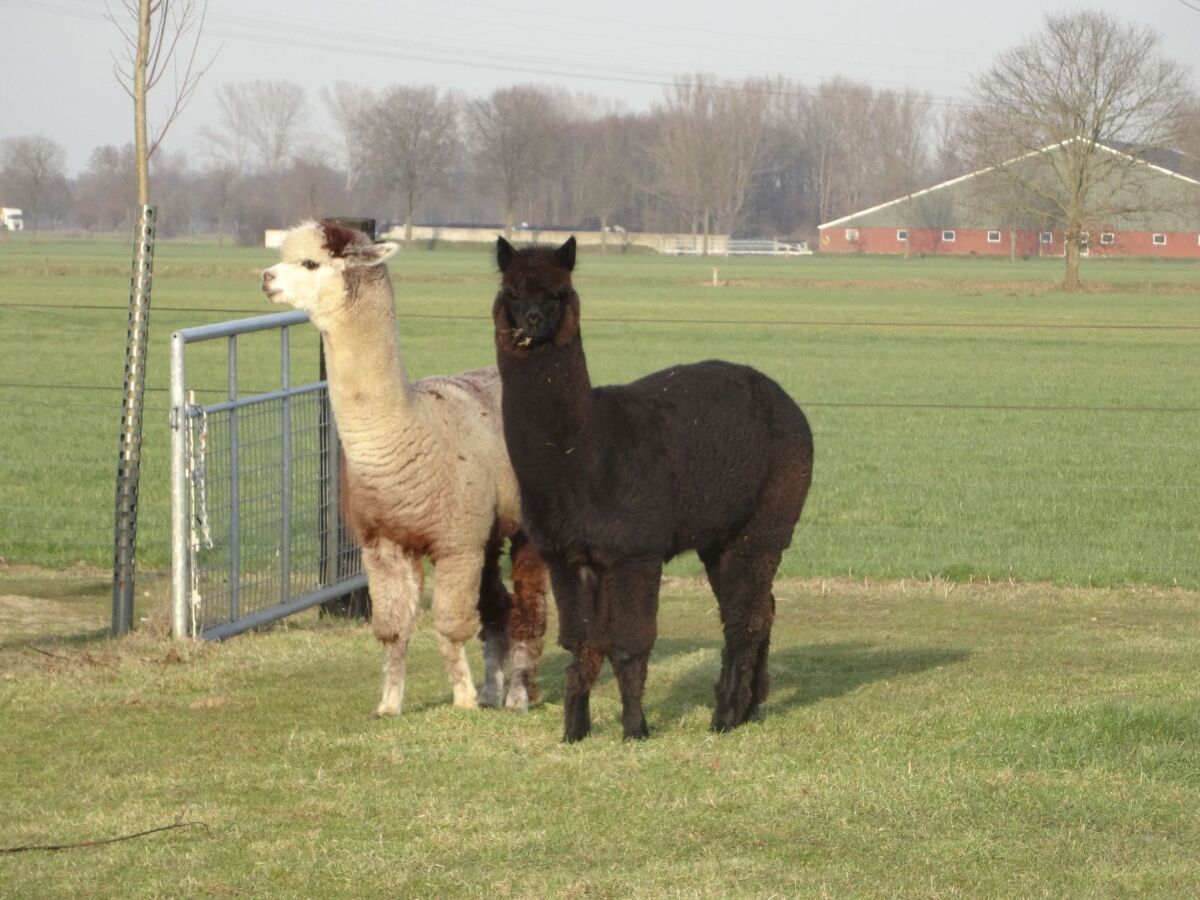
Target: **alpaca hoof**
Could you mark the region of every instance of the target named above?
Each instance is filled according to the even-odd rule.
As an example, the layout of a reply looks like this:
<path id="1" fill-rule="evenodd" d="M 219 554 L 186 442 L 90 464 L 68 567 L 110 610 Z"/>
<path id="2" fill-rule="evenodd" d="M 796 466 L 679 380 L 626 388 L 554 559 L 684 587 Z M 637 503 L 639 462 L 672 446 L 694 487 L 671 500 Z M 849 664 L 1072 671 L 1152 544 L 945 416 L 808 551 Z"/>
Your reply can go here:
<path id="1" fill-rule="evenodd" d="M 504 705 L 509 710 L 525 713 L 529 708 L 529 696 L 523 682 L 515 680 L 513 684 L 511 685 Z"/>
<path id="2" fill-rule="evenodd" d="M 588 731 L 584 731 L 581 733 L 573 733 L 572 729 L 567 729 L 564 733 L 563 742 L 570 744 L 579 742 L 588 736 Z"/>
<path id="3" fill-rule="evenodd" d="M 649 736 L 649 731 L 644 719 L 639 726 L 632 729 L 627 729 L 624 734 L 624 740 L 646 740 Z"/>
<path id="4" fill-rule="evenodd" d="M 478 698 L 478 706 L 481 708 L 500 708 L 504 706 L 503 693 L 502 689 L 490 685 L 481 692 Z"/>
<path id="5" fill-rule="evenodd" d="M 720 733 L 726 733 L 735 729 L 740 723 L 732 709 L 720 710 L 719 708 L 714 714 L 711 726 L 712 731 Z"/>
<path id="6" fill-rule="evenodd" d="M 400 715 L 400 710 L 387 707 L 381 705 L 371 713 L 371 719 L 375 720 L 376 719 L 396 717 Z"/>
<path id="7" fill-rule="evenodd" d="M 465 692 L 454 691 L 454 695 L 453 704 L 456 708 L 472 710 L 477 709 L 479 706 L 476 695 L 472 691 L 469 695 Z"/>

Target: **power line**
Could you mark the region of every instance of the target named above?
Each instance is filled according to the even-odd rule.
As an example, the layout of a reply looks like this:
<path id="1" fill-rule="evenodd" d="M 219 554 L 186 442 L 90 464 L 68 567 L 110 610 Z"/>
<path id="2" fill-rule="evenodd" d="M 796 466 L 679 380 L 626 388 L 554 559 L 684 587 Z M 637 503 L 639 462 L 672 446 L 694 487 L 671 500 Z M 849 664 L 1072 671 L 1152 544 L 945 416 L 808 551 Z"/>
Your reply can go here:
<path id="1" fill-rule="evenodd" d="M 701 28 L 674 21 L 669 24 L 661 24 L 643 20 L 616 19 L 585 15 L 556 9 L 554 19 L 612 25 L 639 29 L 656 29 L 673 33 L 684 32 L 709 35 L 723 40 L 736 39 L 764 40 L 823 46 L 836 46 L 872 50 L 894 50 L 919 54 L 944 53 L 979 59 L 977 51 L 940 48 L 918 47 L 806 38 L 783 34 L 766 34 Z M 544 11 L 506 5 L 502 8 L 505 15 L 521 14 L 533 16 L 542 22 L 546 19 Z M 386 11 L 395 11 L 392 5 L 383 6 L 358 0 L 328 0 L 333 4 L 350 5 Z M 495 5 L 457 0 L 455 7 L 469 7 L 494 11 Z M 458 20 L 481 21 L 475 18 L 444 16 L 440 10 L 435 14 L 441 18 L 451 18 Z M 528 26 L 515 26 L 525 31 Z M 696 45 L 675 45 L 693 47 Z"/>
<path id="2" fill-rule="evenodd" d="M 387 47 L 376 44 L 379 32 L 353 32 L 331 28 L 328 23 L 312 22 L 308 29 L 283 21 L 210 13 L 206 33 L 212 36 L 251 42 L 261 50 L 264 30 L 272 34 L 271 44 L 299 49 L 324 50 L 412 62 L 442 64 L 475 70 L 489 70 L 618 84 L 628 84 L 669 88 L 675 84 L 675 73 L 638 69 L 623 69 L 593 65 L 590 71 L 578 68 L 573 60 L 559 60 L 546 65 L 530 65 L 528 54 L 508 54 L 501 51 L 488 51 L 495 61 L 480 60 L 480 50 L 465 49 L 461 54 L 394 49 L 406 43 L 403 39 L 389 40 Z M 77 8 L 52 0 L 40 0 L 35 5 L 27 0 L 0 0 L 0 5 L 24 5 L 33 10 L 92 20 L 99 18 L 97 12 Z M 963 99 L 941 96 L 922 91 L 933 104 L 951 107 L 970 105 Z M 281 38 L 277 33 L 298 30 L 305 34 L 312 30 L 322 34 L 335 33 L 335 39 L 316 39 L 303 37 Z M 795 86 L 772 92 L 780 96 L 813 97 L 816 89 Z M 223 20 L 239 20 L 257 23 L 248 29 L 220 24 Z M 882 85 L 865 82 L 877 90 L 903 90 L 910 85 Z M 746 90 L 740 85 L 717 85 L 721 90 Z M 446 46 L 445 39 L 437 39 L 436 47 Z M 762 77 L 761 71 L 746 77 Z M 430 44 L 415 44 L 419 48 Z"/>

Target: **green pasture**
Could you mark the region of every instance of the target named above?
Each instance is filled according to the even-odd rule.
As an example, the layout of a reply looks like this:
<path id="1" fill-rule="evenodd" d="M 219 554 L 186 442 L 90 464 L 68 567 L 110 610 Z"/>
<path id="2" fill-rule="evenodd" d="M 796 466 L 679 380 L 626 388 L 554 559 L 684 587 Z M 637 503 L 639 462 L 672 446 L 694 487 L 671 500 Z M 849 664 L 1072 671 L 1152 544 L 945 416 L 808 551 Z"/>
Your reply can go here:
<path id="1" fill-rule="evenodd" d="M 1179 261 L 1084 261 L 1085 293 L 1056 291 L 1062 261 L 867 258 L 705 259 L 583 254 L 575 279 L 583 300 L 585 342 L 595 383 L 625 381 L 673 363 L 718 357 L 751 363 L 779 380 L 805 408 L 813 424 L 817 453 L 814 489 L 782 570 L 789 576 L 1043 581 L 1082 585 L 1200 585 L 1200 267 Z M 123 240 L 53 239 L 20 235 L 0 242 L 0 557 L 12 563 L 109 565 L 113 488 L 129 282 L 129 248 Z M 167 339 L 175 328 L 276 311 L 259 293 L 257 272 L 274 259 L 271 251 L 163 241 L 156 258 L 138 551 L 142 566 L 159 569 L 168 563 Z M 392 260 L 405 359 L 413 377 L 492 364 L 490 312 L 495 278 L 487 247 L 455 252 L 406 251 Z M 278 340 L 273 336 L 242 340 L 243 392 L 277 386 Z M 218 400 L 224 391 L 222 347 L 205 347 L 190 362 L 199 397 Z M 315 380 L 316 332 L 304 325 L 294 333 L 292 382 Z M 696 563 L 685 559 L 671 571 L 692 574 Z"/>
<path id="2" fill-rule="evenodd" d="M 721 631 L 708 589 L 689 579 L 667 580 L 647 689 L 648 742 L 622 743 L 617 687 L 606 670 L 593 698 L 594 734 L 579 745 L 560 744 L 564 653 L 550 648 L 543 666 L 545 702 L 527 715 L 452 709 L 427 611 L 413 640 L 406 714 L 396 720 L 370 720 L 379 682 L 379 653 L 368 627 L 301 616 L 273 630 L 214 645 L 163 641 L 151 626 L 120 641 L 44 637 L 105 625 L 110 588 L 102 572 L 46 578 L 14 569 L 0 574 L 0 848 L 99 841 L 183 822 L 187 827 L 94 847 L 0 854 L 0 896 L 9 897 L 1098 897 L 1193 897 L 1200 878 L 1200 696 L 1195 675 L 1200 651 L 1200 592 L 1179 588 L 1059 588 L 1043 585 L 787 580 L 780 583 L 771 659 L 772 689 L 763 720 L 720 737 L 708 731 Z"/>

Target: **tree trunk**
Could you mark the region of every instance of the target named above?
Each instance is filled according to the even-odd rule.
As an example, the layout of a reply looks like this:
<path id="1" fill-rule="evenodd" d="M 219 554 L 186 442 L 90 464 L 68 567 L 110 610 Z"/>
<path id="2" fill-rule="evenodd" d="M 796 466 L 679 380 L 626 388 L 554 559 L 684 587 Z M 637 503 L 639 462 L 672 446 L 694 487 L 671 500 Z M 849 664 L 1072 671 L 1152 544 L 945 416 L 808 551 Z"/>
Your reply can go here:
<path id="1" fill-rule="evenodd" d="M 404 230 L 404 239 L 406 244 L 411 243 L 412 238 L 414 199 L 413 193 L 410 191 L 407 195 L 407 200 Z"/>
<path id="2" fill-rule="evenodd" d="M 139 0 L 138 37 L 138 55 L 134 68 L 134 88 L 133 92 L 135 124 L 135 155 L 137 178 L 138 204 L 142 206 L 149 204 L 148 173 L 148 148 L 146 99 L 147 89 L 146 81 L 151 41 L 150 32 L 150 12 L 151 0 Z"/>
<path id="3" fill-rule="evenodd" d="M 703 211 L 703 232 L 702 255 L 706 257 L 709 255 L 710 219 L 710 210 L 706 206 Z"/>
<path id="4" fill-rule="evenodd" d="M 1010 262 L 1015 263 L 1016 257 L 1017 231 L 1015 227 L 1011 227 L 1010 230 Z"/>
<path id="5" fill-rule="evenodd" d="M 602 215 L 600 219 L 601 247 L 601 253 L 606 255 L 607 249 L 607 215 Z"/>
<path id="6" fill-rule="evenodd" d="M 1079 277 L 1079 258 L 1080 254 L 1079 243 L 1080 229 L 1076 227 L 1069 227 L 1064 237 L 1065 243 L 1065 275 L 1064 286 L 1066 290 L 1072 292 L 1078 290 L 1080 284 Z"/>

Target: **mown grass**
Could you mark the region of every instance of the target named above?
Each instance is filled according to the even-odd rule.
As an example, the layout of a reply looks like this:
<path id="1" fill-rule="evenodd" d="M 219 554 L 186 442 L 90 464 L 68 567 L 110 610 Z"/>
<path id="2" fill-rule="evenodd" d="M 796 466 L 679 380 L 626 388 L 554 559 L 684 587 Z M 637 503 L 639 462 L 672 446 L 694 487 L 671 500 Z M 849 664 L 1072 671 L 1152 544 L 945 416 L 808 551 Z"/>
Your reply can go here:
<path id="1" fill-rule="evenodd" d="M 1040 585 L 783 581 L 772 653 L 773 688 L 764 721 L 720 737 L 707 731 L 721 640 L 714 604 L 699 583 L 675 579 L 667 583 L 647 694 L 650 741 L 622 743 L 616 686 L 606 672 L 594 698 L 595 733 L 579 746 L 560 744 L 563 653 L 549 651 L 544 667 L 545 703 L 526 716 L 452 709 L 426 612 L 412 648 L 407 714 L 396 720 L 370 721 L 378 684 L 378 652 L 366 627 L 306 619 L 219 645 L 171 645 L 145 632 L 123 640 L 45 640 L 33 623 L 15 639 L 0 638 L 0 846 L 85 841 L 183 821 L 205 824 L 96 848 L 0 855 L 0 894 L 7 896 L 488 896 L 492 897 L 823 896 L 1191 896 L 1200 874 L 1200 693 L 1195 680 L 1200 592 L 1177 589 L 1065 589 Z M 53 602 L 87 629 L 106 607 L 108 583 L 101 573 L 63 577 Z M 30 573 L 0 573 L 0 596 L 27 590 Z"/>
<path id="2" fill-rule="evenodd" d="M 789 576 L 1000 578 L 1073 584 L 1200 584 L 1200 462 L 1200 267 L 1184 262 L 1086 260 L 1084 276 L 1091 290 L 1074 296 L 1057 291 L 1061 260 L 888 259 L 866 257 L 716 260 L 587 254 L 577 270 L 589 363 L 596 383 L 624 381 L 677 362 L 720 357 L 751 363 L 779 380 L 805 408 L 814 426 L 817 452 L 815 488 L 783 570 Z M 118 241 L 11 240 L 0 244 L 0 445 L 7 477 L 0 484 L 0 558 L 44 565 L 107 564 L 111 554 L 111 507 L 128 288 L 128 249 Z M 257 271 L 274 257 L 266 250 L 162 242 L 156 264 L 139 554 L 144 567 L 167 563 L 166 338 L 178 327 L 273 311 L 257 289 Z M 496 276 L 483 249 L 474 253 L 404 252 L 392 262 L 406 363 L 414 377 L 493 363 L 489 314 Z M 277 339 L 263 336 L 242 341 L 243 391 L 276 387 Z M 224 392 L 222 347 L 206 347 L 190 363 L 202 399 Z M 315 379 L 316 334 L 298 328 L 293 347 L 293 383 Z M 671 571 L 689 575 L 697 566 L 686 559 Z M 723 286 L 711 287 L 714 265 Z"/>

